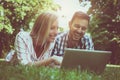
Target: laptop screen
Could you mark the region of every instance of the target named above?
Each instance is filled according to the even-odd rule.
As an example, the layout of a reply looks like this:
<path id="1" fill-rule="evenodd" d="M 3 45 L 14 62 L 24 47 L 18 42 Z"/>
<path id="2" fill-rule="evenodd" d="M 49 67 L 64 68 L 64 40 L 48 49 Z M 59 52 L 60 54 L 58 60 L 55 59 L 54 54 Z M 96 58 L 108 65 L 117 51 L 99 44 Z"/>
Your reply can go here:
<path id="1" fill-rule="evenodd" d="M 76 49 L 66 48 L 65 51 L 63 58 L 63 59 L 62 63 L 61 68 L 73 69 L 75 68 L 83 70 L 89 70 L 95 72 L 102 72 L 104 69 L 106 65 L 109 61 L 111 54 L 111 52 L 109 51 L 104 51 L 94 50 L 90 50 Z"/>

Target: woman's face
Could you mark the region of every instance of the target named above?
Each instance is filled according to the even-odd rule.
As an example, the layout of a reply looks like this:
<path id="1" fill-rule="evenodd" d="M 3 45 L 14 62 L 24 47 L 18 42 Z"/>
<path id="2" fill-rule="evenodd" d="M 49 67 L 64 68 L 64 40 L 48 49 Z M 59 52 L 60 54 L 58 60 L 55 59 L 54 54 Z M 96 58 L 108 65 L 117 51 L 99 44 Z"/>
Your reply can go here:
<path id="1" fill-rule="evenodd" d="M 58 32 L 58 20 L 56 20 L 56 22 L 55 20 L 50 28 L 49 37 L 48 38 L 48 42 L 53 42 L 54 41 L 56 36 Z"/>

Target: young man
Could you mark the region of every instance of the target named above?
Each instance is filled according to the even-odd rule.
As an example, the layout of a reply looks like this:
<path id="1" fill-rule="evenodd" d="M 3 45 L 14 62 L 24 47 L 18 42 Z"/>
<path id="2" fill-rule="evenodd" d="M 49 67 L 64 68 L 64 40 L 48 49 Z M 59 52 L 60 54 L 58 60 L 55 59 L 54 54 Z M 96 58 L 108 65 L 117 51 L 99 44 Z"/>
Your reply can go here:
<path id="1" fill-rule="evenodd" d="M 64 52 L 64 49 L 67 48 L 83 49 L 92 50 L 94 49 L 92 39 L 90 38 L 91 37 L 85 34 L 88 28 L 90 18 L 86 13 L 79 11 L 77 11 L 73 16 L 70 22 L 69 23 L 69 31 L 67 32 L 62 33 L 59 35 L 58 35 L 56 39 L 54 48 L 52 52 L 52 55 L 63 56 Z"/>

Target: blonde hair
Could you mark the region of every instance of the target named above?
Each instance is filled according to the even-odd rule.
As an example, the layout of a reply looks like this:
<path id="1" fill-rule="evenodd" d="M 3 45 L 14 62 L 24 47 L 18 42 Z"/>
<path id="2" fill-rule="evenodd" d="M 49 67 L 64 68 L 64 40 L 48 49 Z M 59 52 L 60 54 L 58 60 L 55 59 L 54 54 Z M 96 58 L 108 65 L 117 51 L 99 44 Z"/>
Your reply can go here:
<path id="1" fill-rule="evenodd" d="M 43 12 L 45 13 L 41 13 L 37 18 L 32 29 L 32 30 L 30 34 L 33 40 L 34 47 L 36 51 L 36 47 L 37 49 L 39 46 L 39 50 L 41 46 L 42 48 L 45 44 L 49 35 L 50 27 L 52 26 L 53 22 L 57 20 L 57 15 L 53 13 L 49 12 Z"/>

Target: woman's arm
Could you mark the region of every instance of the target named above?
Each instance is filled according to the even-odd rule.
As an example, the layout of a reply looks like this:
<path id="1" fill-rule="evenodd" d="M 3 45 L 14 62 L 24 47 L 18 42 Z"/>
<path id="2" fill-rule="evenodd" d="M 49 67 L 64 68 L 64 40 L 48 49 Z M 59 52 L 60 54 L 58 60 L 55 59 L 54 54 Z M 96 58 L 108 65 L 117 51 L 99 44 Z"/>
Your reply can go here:
<path id="1" fill-rule="evenodd" d="M 32 62 L 31 57 L 31 55 L 28 48 L 29 38 L 27 42 L 25 40 L 27 39 L 26 34 L 25 32 L 19 32 L 16 37 L 15 42 L 15 50 L 17 54 L 17 57 L 20 63 L 24 65 L 29 64 L 27 63 Z"/>
<path id="2" fill-rule="evenodd" d="M 61 63 L 57 58 L 57 56 L 54 56 L 50 57 L 50 58 L 38 61 L 28 63 L 28 65 L 43 66 L 47 66 L 53 63 L 55 65 L 61 65 Z"/>

